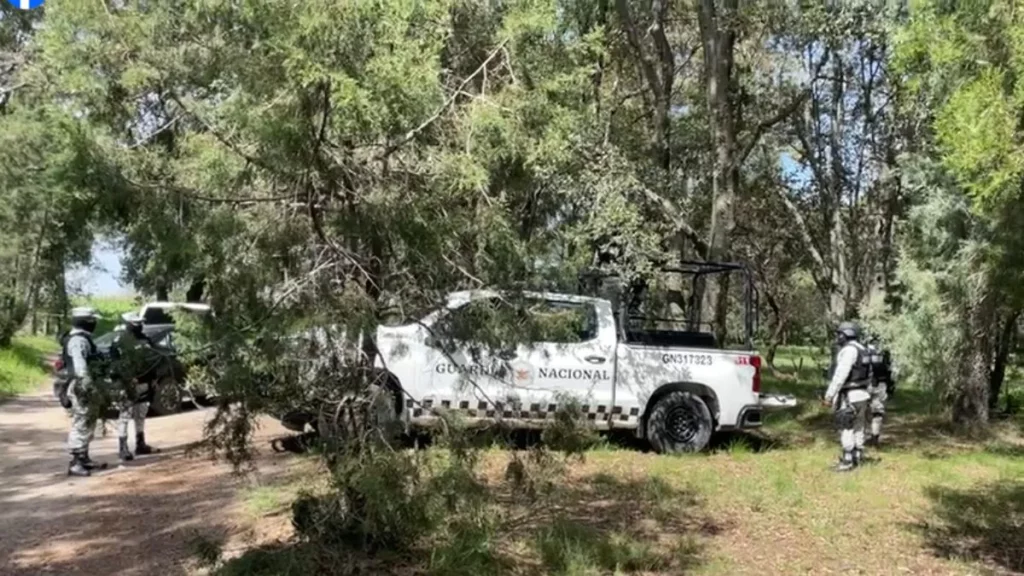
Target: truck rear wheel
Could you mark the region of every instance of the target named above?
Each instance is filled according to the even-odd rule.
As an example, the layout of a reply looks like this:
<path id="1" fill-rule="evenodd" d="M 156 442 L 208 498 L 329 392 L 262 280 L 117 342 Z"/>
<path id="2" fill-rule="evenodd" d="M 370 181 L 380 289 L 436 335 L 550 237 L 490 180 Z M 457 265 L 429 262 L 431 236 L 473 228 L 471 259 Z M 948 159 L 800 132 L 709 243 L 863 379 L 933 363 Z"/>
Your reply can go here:
<path id="1" fill-rule="evenodd" d="M 681 391 L 673 391 L 660 398 L 651 411 L 646 424 L 647 438 L 658 453 L 669 454 L 696 452 L 703 450 L 709 443 L 713 429 L 712 416 L 706 403 L 699 397 L 689 392 Z"/>
<path id="2" fill-rule="evenodd" d="M 178 383 L 174 378 L 165 376 L 158 381 L 155 385 L 153 397 L 150 406 L 150 412 L 157 416 L 162 416 L 174 414 L 180 411 L 183 398 L 182 390 Z"/>
<path id="3" fill-rule="evenodd" d="M 388 438 L 394 435 L 394 427 L 399 423 L 396 411 L 393 391 L 378 385 L 370 385 L 363 394 L 323 405 L 311 423 L 322 438 L 346 444 L 365 440 L 365 432 L 376 428 L 382 435 L 378 438 Z"/>

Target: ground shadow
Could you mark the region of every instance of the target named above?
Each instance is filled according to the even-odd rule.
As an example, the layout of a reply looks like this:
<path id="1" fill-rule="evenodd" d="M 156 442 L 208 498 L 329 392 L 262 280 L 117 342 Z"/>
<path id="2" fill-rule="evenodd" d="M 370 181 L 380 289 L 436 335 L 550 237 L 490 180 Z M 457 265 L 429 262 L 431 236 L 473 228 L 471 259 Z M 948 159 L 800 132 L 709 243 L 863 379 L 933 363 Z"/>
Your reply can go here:
<path id="1" fill-rule="evenodd" d="M 511 450 L 526 450 L 544 445 L 542 432 L 537 430 L 503 430 L 495 429 L 476 429 L 468 431 L 470 445 L 477 448 L 498 447 Z M 753 453 L 761 453 L 771 450 L 785 448 L 787 444 L 784 439 L 772 437 L 758 431 L 731 430 L 717 433 L 713 435 L 706 451 L 710 453 L 725 450 L 739 449 Z M 646 453 L 650 453 L 653 449 L 647 440 L 637 437 L 635 431 L 629 430 L 599 431 L 595 448 L 606 447 Z M 308 453 L 315 450 L 319 444 L 319 438 L 316 432 L 308 432 L 280 436 L 269 441 L 274 452 Z M 406 434 L 397 439 L 396 445 L 405 448 L 425 448 L 434 444 L 435 438 L 429 433 Z"/>
<path id="2" fill-rule="evenodd" d="M 927 489 L 926 494 L 933 504 L 933 511 L 936 517 L 923 520 L 913 526 L 922 536 L 930 548 L 940 557 L 980 563 L 990 568 L 1018 572 L 1024 571 L 1024 480 L 1002 480 L 966 490 L 937 486 Z"/>
<path id="3" fill-rule="evenodd" d="M 759 454 L 774 450 L 784 449 L 789 446 L 789 440 L 781 436 L 776 437 L 759 430 L 734 430 L 721 432 L 713 436 L 708 448 L 708 452 L 722 452 L 739 451 Z"/>
<path id="4" fill-rule="evenodd" d="M 695 493 L 677 488 L 659 478 L 622 479 L 603 472 L 578 479 L 572 479 L 559 486 L 547 500 L 525 508 L 519 521 L 513 520 L 504 528 L 511 536 L 524 533 L 532 535 L 532 546 L 540 558 L 534 574 L 573 574 L 590 569 L 605 573 L 655 573 L 680 574 L 701 564 L 707 539 L 727 529 L 703 511 L 701 502 Z"/>
<path id="5" fill-rule="evenodd" d="M 39 574 L 45 568 L 46 573 L 61 574 L 77 573 L 90 574 L 117 573 L 122 570 L 151 574 L 181 573 L 180 554 L 149 554 L 145 552 L 181 548 L 198 533 L 217 535 L 226 533 L 230 528 L 223 510 L 232 502 L 236 487 L 202 466 L 181 463 L 172 473 L 154 474 L 147 472 L 142 476 L 129 470 L 108 470 L 91 479 L 61 480 L 78 488 L 19 495 L 11 494 L 5 500 L 0 522 L 17 528 L 0 546 L 0 572 L 6 575 Z M 157 457 L 149 457 L 133 462 L 130 467 L 149 466 L 175 456 L 180 460 L 180 449 L 172 448 Z M 57 533 L 52 526 L 58 518 L 67 518 Z M 83 491 L 79 485 L 92 484 L 93 490 Z M 196 475 L 207 477 L 197 481 Z"/>
<path id="6" fill-rule="evenodd" d="M 586 573 L 649 574 L 683 574 L 703 563 L 707 540 L 727 529 L 704 512 L 700 501 L 693 493 L 676 488 L 657 478 L 623 480 L 605 473 L 578 478 L 564 478 L 549 493 L 529 499 L 519 485 L 506 482 L 492 488 L 494 501 L 501 506 L 500 523 L 483 538 L 478 530 L 449 532 L 449 538 L 433 542 L 433 550 L 423 550 L 401 556 L 390 556 L 378 550 L 373 555 L 350 549 L 343 550 L 299 541 L 280 543 L 251 550 L 220 564 L 213 573 L 217 576 L 282 576 L 316 574 L 403 574 L 427 572 L 441 576 L 493 574 L 562 575 Z"/>

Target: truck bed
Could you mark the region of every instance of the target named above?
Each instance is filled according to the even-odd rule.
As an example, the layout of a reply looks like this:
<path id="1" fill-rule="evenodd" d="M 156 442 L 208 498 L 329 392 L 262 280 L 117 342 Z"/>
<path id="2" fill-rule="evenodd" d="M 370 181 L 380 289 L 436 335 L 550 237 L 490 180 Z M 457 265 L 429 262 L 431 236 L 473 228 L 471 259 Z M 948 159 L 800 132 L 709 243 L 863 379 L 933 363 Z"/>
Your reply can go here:
<path id="1" fill-rule="evenodd" d="M 707 349 L 717 349 L 718 345 L 714 335 L 710 333 L 691 331 L 657 330 L 631 330 L 626 332 L 626 343 L 646 346 L 665 347 L 677 347 Z"/>

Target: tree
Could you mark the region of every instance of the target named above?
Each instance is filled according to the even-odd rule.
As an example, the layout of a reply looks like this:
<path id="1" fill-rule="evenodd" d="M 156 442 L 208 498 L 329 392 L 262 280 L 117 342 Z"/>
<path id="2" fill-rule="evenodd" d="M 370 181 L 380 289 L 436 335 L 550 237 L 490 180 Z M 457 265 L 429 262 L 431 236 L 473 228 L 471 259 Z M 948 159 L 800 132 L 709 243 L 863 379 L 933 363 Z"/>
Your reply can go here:
<path id="1" fill-rule="evenodd" d="M 1018 118 L 1021 113 L 1021 35 L 1024 25 L 1013 2 L 995 0 L 977 3 L 912 2 L 909 22 L 898 40 L 897 69 L 909 74 L 918 115 L 925 120 L 930 147 L 925 149 L 941 159 L 941 167 L 954 181 L 948 184 L 935 177 L 930 180 L 945 185 L 930 192 L 941 235 L 923 229 L 909 257 L 937 276 L 941 293 L 948 301 L 960 333 L 955 347 L 956 383 L 951 397 L 954 421 L 973 428 L 989 421 L 992 361 L 997 352 L 992 326 L 996 324 L 998 301 L 1018 302 L 1021 274 L 1020 245 L 1022 161 Z"/>

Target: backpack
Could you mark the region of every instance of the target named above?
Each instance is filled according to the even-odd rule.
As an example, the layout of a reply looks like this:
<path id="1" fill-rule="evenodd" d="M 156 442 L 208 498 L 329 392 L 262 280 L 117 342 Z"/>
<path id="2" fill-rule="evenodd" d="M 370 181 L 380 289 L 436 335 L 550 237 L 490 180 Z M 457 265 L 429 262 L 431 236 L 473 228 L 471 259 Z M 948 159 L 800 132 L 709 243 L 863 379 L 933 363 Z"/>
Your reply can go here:
<path id="1" fill-rule="evenodd" d="M 895 385 L 892 372 L 891 355 L 889 351 L 884 349 L 877 345 L 871 347 L 871 361 L 872 379 L 876 386 L 884 383 L 889 394 L 891 394 Z"/>
<path id="2" fill-rule="evenodd" d="M 73 373 L 74 368 L 68 350 L 68 344 L 72 337 L 79 336 L 85 337 L 89 345 L 89 350 L 87 355 L 87 359 L 93 359 L 98 355 L 97 348 L 90 335 L 84 332 L 72 334 L 68 332 L 61 336 L 61 344 L 62 348 L 61 357 L 62 367 L 58 373 L 53 385 L 55 395 L 63 407 L 67 409 L 71 407 L 71 401 L 68 396 L 68 392 L 71 382 L 74 378 Z"/>

